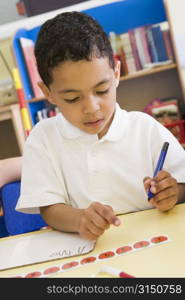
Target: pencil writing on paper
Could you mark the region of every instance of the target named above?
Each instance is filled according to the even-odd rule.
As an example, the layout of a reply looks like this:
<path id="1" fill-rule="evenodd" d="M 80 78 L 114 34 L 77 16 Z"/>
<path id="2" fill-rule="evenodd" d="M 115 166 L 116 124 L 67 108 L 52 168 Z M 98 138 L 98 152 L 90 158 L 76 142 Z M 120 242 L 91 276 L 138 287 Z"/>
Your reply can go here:
<path id="1" fill-rule="evenodd" d="M 51 253 L 49 257 L 65 257 L 77 255 L 82 255 L 85 251 L 86 247 L 85 245 L 83 246 L 79 246 L 77 249 L 76 248 L 74 253 L 73 249 L 69 250 L 68 248 L 68 250 L 64 249 L 61 249 L 57 251 Z"/>

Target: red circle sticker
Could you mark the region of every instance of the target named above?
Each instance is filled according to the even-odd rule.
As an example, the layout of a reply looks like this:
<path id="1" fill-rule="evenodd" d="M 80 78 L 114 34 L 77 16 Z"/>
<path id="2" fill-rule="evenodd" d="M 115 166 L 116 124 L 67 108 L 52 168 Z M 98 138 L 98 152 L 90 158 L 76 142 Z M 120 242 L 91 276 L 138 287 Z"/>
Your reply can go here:
<path id="1" fill-rule="evenodd" d="M 83 264 L 94 262 L 96 259 L 96 257 L 90 256 L 92 257 L 87 257 L 83 259 L 82 259 L 80 263 Z"/>
<path id="2" fill-rule="evenodd" d="M 130 246 L 123 246 L 121 247 L 116 249 L 116 253 L 119 254 L 125 253 L 131 251 L 132 249 L 132 247 Z"/>
<path id="3" fill-rule="evenodd" d="M 37 271 L 29 273 L 24 277 L 29 278 L 33 278 L 40 277 L 41 276 L 41 272 Z"/>
<path id="4" fill-rule="evenodd" d="M 146 247 L 149 246 L 150 243 L 147 241 L 141 241 L 137 242 L 132 246 L 137 249 L 140 248 Z"/>
<path id="5" fill-rule="evenodd" d="M 159 243 L 163 242 L 169 239 L 165 236 L 156 236 L 157 237 L 153 237 L 151 240 L 151 242 L 156 244 Z"/>
<path id="6" fill-rule="evenodd" d="M 104 252 L 99 255 L 99 259 L 104 259 L 109 258 L 114 256 L 116 254 L 112 251 L 106 251 L 108 252 Z"/>
<path id="7" fill-rule="evenodd" d="M 64 264 L 62 267 L 62 269 L 66 269 L 64 270 L 72 268 L 78 265 L 79 263 L 76 261 L 72 261 L 72 262 Z"/>
<path id="8" fill-rule="evenodd" d="M 51 267 L 47 269 L 42 273 L 46 275 L 49 274 L 54 273 L 59 271 L 61 269 L 59 267 L 53 266 L 55 267 Z"/>

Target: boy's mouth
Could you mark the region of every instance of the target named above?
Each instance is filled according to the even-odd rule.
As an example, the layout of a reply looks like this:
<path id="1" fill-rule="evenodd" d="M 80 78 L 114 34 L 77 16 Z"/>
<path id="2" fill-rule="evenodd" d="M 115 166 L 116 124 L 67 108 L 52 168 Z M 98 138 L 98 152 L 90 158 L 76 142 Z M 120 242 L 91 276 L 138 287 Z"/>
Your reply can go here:
<path id="1" fill-rule="evenodd" d="M 105 119 L 100 119 L 91 121 L 88 122 L 84 122 L 84 125 L 90 127 L 97 127 L 101 125 L 104 120 Z"/>

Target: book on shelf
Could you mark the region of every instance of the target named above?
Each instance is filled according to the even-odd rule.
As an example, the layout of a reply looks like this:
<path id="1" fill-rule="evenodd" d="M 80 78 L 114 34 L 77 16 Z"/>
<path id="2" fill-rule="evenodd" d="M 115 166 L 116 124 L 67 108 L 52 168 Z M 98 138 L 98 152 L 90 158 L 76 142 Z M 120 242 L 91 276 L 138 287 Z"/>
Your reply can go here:
<path id="1" fill-rule="evenodd" d="M 177 98 L 173 97 L 169 97 L 171 98 L 161 98 L 163 99 L 157 98 L 153 99 L 150 103 L 149 102 L 143 110 L 143 112 L 144 112 L 151 115 L 161 123 L 164 125 L 168 123 L 172 123 L 173 122 L 181 119 L 181 114 L 179 106 L 179 102 Z"/>
<path id="2" fill-rule="evenodd" d="M 185 120 L 182 119 L 182 115 L 181 113 L 178 99 L 171 97 L 173 98 L 169 98 L 159 99 L 157 98 L 152 100 L 144 109 L 143 111 L 146 113 L 150 114 L 152 116 L 159 122 L 167 128 L 177 139 L 181 144 L 185 144 Z"/>
<path id="3" fill-rule="evenodd" d="M 131 74 L 137 71 L 137 70 L 135 62 L 133 53 L 129 36 L 129 34 L 127 31 L 126 33 L 120 34 L 120 46 L 122 51 L 125 55 L 125 58 L 128 71 L 128 74 Z"/>
<path id="4" fill-rule="evenodd" d="M 137 71 L 141 70 L 142 69 L 141 62 L 139 56 L 137 47 L 136 42 L 134 31 L 135 30 L 130 30 L 128 31 L 131 47 L 132 51 L 134 60 L 135 62 L 135 66 Z"/>
<path id="5" fill-rule="evenodd" d="M 149 50 L 152 62 L 152 63 L 156 63 L 160 60 L 158 60 L 158 56 L 157 49 L 155 43 L 154 38 L 150 29 L 148 27 L 146 31 L 147 37 Z"/>
<path id="6" fill-rule="evenodd" d="M 44 96 L 41 90 L 38 85 L 38 82 L 42 80 L 41 79 L 37 69 L 36 61 L 34 53 L 34 44 L 33 40 L 24 37 L 20 38 L 20 42 L 24 57 L 25 63 L 27 68 L 31 83 L 35 98 L 43 97 Z"/>
<path id="7" fill-rule="evenodd" d="M 129 73 L 127 64 L 126 59 L 126 55 L 123 48 L 120 48 L 119 57 L 119 58 L 121 62 L 121 76 L 124 76 L 128 74 Z"/>
<path id="8" fill-rule="evenodd" d="M 152 62 L 149 50 L 148 41 L 147 39 L 146 28 L 143 26 L 134 29 L 135 39 L 136 37 L 136 43 L 140 59 L 143 70 L 144 69 L 146 64 L 150 64 Z"/>
<path id="9" fill-rule="evenodd" d="M 164 41 L 167 54 L 169 60 L 174 61 L 175 59 L 173 48 L 171 37 L 170 33 L 169 26 L 168 22 L 162 22 L 161 24 L 160 22 L 160 27 L 162 31 Z"/>
<path id="10" fill-rule="evenodd" d="M 170 33 L 169 31 L 163 31 L 163 36 L 164 40 L 167 53 L 168 59 L 172 61 L 174 61 L 175 58 L 174 55 L 172 44 L 171 40 Z"/>
<path id="11" fill-rule="evenodd" d="M 37 122 L 41 121 L 41 120 L 55 116 L 59 113 L 59 111 L 58 107 L 54 106 L 50 106 L 49 104 L 49 106 L 44 108 L 40 110 L 37 110 L 35 117 L 36 121 Z"/>
<path id="12" fill-rule="evenodd" d="M 128 32 L 125 32 L 118 35 L 114 32 L 110 32 L 109 37 L 113 50 L 114 56 L 121 61 L 121 75 L 125 76 L 125 75 L 134 73 L 141 70 L 154 68 L 171 64 L 174 60 L 174 56 L 168 22 L 167 21 L 156 24 L 143 26 L 128 30 Z"/>
<path id="13" fill-rule="evenodd" d="M 153 45 L 155 45 L 154 49 L 155 48 L 157 52 L 157 62 L 161 62 L 169 60 L 169 59 L 166 48 L 165 44 L 164 39 L 163 33 L 161 29 L 161 24 L 156 24 L 148 27 L 148 31 L 150 31 L 153 38 Z"/>
<path id="14" fill-rule="evenodd" d="M 178 106 L 178 102 L 176 98 L 171 100 L 165 101 L 158 105 L 153 107 L 152 111 L 153 117 L 157 120 L 169 130 L 176 138 L 181 144 L 185 144 L 185 126 L 184 122 L 185 122 L 181 117 L 181 114 Z"/>
<path id="15" fill-rule="evenodd" d="M 167 101 L 159 103 L 161 104 L 155 105 L 153 106 L 151 111 L 154 118 L 160 122 L 161 124 L 166 125 L 170 124 L 177 121 L 181 119 L 180 113 L 179 111 L 178 104 L 176 99 Z"/>

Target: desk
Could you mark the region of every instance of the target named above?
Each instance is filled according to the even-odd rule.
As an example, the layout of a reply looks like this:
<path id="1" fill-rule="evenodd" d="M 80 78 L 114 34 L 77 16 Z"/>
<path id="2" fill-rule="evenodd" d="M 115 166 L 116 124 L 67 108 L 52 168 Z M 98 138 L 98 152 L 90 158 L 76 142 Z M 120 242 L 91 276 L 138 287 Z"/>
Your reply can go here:
<path id="1" fill-rule="evenodd" d="M 48 277 L 74 277 L 78 278 L 83 277 L 90 277 L 98 271 L 102 265 L 107 265 L 121 269 L 124 271 L 137 277 L 157 277 L 155 278 L 164 277 L 164 278 L 171 277 L 185 277 L 185 204 L 178 204 L 171 211 L 163 213 L 155 209 L 127 214 L 120 216 L 122 223 L 120 227 L 111 226 L 98 240 L 94 250 L 91 253 L 81 256 L 65 258 L 48 262 L 6 270 L 0 272 L 0 277 L 12 277 L 19 274 L 26 274 L 41 269 L 45 269 L 51 266 L 58 265 L 59 263 L 63 264 L 71 261 L 77 259 L 77 260 L 109 250 L 120 247 L 127 244 L 133 244 L 134 242 L 146 239 L 163 234 L 167 235 L 169 237 L 170 241 L 166 243 L 157 245 L 137 251 L 110 258 L 103 261 L 96 262 L 83 265 L 75 269 L 66 271 L 62 273 L 59 272 L 51 275 Z"/>

